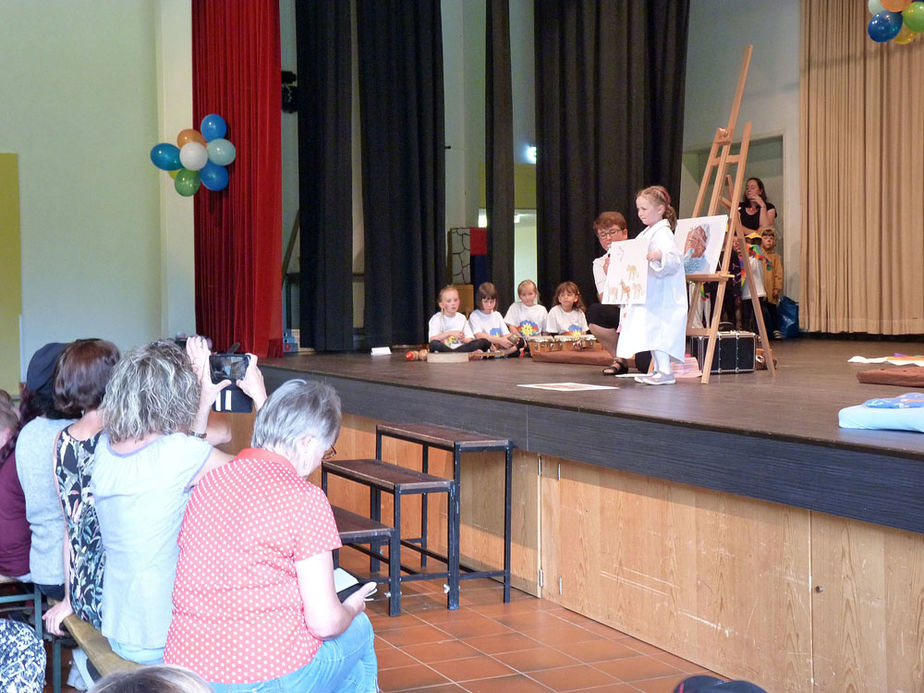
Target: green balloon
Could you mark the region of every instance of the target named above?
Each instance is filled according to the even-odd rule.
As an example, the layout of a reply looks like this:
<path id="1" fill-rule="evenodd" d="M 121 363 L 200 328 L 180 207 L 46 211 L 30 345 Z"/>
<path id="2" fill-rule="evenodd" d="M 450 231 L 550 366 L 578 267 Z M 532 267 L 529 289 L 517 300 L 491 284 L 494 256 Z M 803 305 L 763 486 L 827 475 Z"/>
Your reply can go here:
<path id="1" fill-rule="evenodd" d="M 181 196 L 188 197 L 193 195 L 199 190 L 201 183 L 199 172 L 183 168 L 177 174 L 175 180 L 175 189 Z"/>
<path id="2" fill-rule="evenodd" d="M 911 3 L 902 11 L 903 23 L 910 31 L 918 33 L 924 32 L 924 2 L 917 1 Z"/>

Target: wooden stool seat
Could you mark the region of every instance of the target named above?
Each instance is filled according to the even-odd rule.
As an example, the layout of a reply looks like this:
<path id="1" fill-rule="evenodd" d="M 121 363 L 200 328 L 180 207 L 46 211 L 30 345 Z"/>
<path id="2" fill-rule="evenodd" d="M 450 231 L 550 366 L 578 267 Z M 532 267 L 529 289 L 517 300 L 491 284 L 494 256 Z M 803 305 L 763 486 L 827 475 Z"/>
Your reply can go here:
<path id="1" fill-rule="evenodd" d="M 453 483 L 451 480 L 372 459 L 338 460 L 325 460 L 322 469 L 328 472 L 390 493 L 400 492 L 412 493 L 447 492 Z"/>
<path id="2" fill-rule="evenodd" d="M 337 506 L 332 506 L 335 522 L 336 522 L 342 545 L 370 544 L 370 550 L 356 549 L 373 556 L 373 549 L 380 541 L 389 544 L 389 555 L 387 559 L 389 566 L 387 579 L 377 578 L 375 582 L 387 582 L 389 589 L 389 616 L 400 616 L 400 548 L 398 535 L 394 528 Z M 335 553 L 335 568 L 339 564 Z M 386 557 L 378 555 L 379 559 L 386 560 Z"/>

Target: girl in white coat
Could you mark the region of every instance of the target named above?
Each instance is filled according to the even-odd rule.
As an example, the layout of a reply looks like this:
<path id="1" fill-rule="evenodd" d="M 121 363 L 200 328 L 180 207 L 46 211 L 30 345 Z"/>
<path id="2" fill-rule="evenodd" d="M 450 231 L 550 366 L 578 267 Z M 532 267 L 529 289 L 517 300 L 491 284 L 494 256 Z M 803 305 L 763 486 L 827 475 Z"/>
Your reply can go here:
<path id="1" fill-rule="evenodd" d="M 671 370 L 671 360 L 684 361 L 687 304 L 685 278 L 681 253 L 674 246 L 673 230 L 676 224 L 676 213 L 670 203 L 670 196 L 662 186 L 652 186 L 639 191 L 636 201 L 639 219 L 647 226 L 639 237 L 648 241 L 648 278 L 645 304 L 625 306 L 623 314 L 621 334 L 617 346 L 617 356 L 627 358 L 638 352 L 652 350 L 654 368 L 650 375 L 636 376 L 635 381 L 651 385 L 673 384 L 675 380 Z"/>

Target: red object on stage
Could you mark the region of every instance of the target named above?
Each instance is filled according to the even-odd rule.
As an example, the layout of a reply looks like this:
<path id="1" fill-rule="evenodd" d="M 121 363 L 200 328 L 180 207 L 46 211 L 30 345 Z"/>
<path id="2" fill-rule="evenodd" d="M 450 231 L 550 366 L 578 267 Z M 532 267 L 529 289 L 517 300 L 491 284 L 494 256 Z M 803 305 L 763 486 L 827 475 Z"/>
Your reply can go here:
<path id="1" fill-rule="evenodd" d="M 487 229 L 483 227 L 470 227 L 470 256 L 482 256 L 488 254 L 487 243 Z"/>

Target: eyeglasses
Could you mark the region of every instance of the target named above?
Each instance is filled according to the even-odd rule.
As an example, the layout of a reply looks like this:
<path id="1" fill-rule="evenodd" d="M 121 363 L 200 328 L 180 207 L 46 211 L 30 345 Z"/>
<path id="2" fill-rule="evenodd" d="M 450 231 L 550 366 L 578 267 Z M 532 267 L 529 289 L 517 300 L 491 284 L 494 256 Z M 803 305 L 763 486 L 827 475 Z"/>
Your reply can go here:
<path id="1" fill-rule="evenodd" d="M 337 452 L 333 445 L 322 455 L 322 461 L 328 461 L 336 456 Z"/>
<path id="2" fill-rule="evenodd" d="M 598 237 L 602 239 L 603 238 L 612 237 L 620 235 L 624 230 L 617 227 L 613 227 L 613 228 L 601 231 L 597 233 Z"/>

